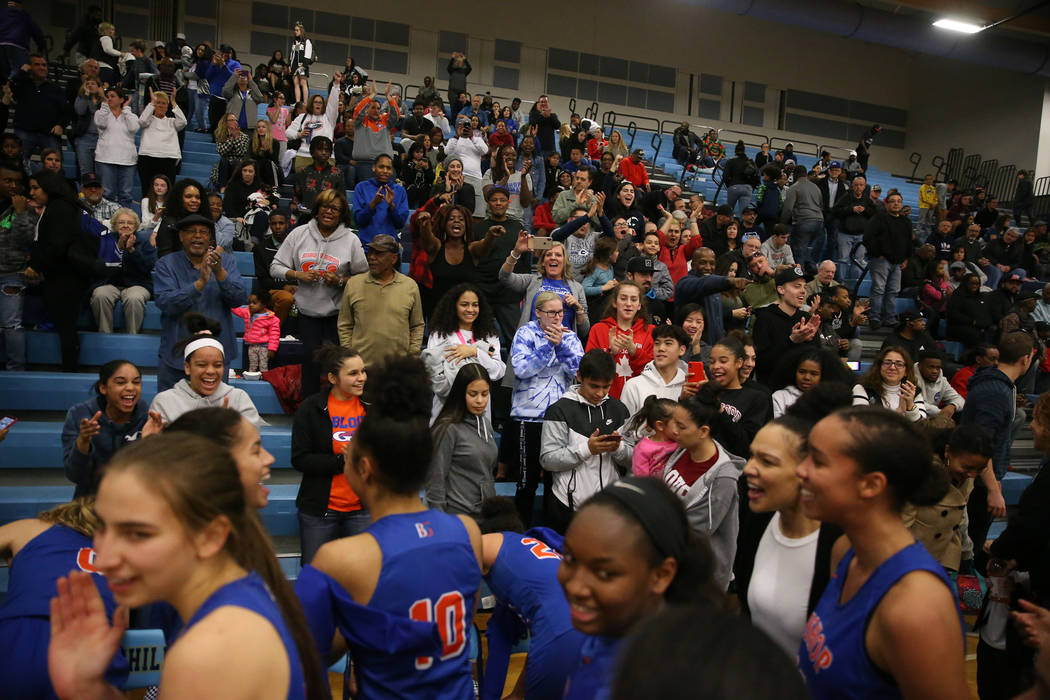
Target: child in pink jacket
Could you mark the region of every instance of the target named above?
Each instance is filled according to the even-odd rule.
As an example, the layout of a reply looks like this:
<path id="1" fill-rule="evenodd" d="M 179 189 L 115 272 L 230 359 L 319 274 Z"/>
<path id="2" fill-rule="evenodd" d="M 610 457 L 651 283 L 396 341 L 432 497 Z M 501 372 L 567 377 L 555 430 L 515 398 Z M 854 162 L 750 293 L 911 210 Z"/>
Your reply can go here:
<path id="1" fill-rule="evenodd" d="M 628 431 L 646 435 L 635 446 L 632 457 L 632 473 L 636 476 L 651 476 L 660 478 L 669 455 L 677 448 L 676 437 L 671 420 L 672 411 L 677 404 L 673 400 L 650 395 L 630 422 Z"/>
<path id="2" fill-rule="evenodd" d="M 249 372 L 267 372 L 269 360 L 279 347 L 280 331 L 280 321 L 269 306 L 271 303 L 269 295 L 252 293 L 247 306 L 233 308 L 231 312 L 245 320 L 244 341 L 248 348 Z"/>

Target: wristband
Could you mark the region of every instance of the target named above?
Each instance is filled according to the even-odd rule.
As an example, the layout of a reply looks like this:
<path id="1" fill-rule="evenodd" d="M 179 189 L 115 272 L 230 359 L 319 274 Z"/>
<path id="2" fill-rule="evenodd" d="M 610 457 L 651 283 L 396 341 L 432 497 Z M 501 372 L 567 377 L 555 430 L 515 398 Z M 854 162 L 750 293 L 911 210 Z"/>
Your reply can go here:
<path id="1" fill-rule="evenodd" d="M 520 259 L 521 255 L 520 254 L 516 255 L 512 252 L 509 257 L 510 257 L 515 260 L 516 260 Z"/>

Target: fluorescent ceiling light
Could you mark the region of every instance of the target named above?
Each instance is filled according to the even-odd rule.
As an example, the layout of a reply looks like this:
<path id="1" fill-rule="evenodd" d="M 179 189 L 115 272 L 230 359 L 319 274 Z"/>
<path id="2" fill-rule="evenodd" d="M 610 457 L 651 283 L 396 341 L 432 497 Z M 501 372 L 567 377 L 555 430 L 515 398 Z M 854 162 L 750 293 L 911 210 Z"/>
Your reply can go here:
<path id="1" fill-rule="evenodd" d="M 933 26 L 943 29 L 968 34 L 974 34 L 982 31 L 987 27 L 966 22 L 949 19 L 940 19 L 933 22 Z"/>

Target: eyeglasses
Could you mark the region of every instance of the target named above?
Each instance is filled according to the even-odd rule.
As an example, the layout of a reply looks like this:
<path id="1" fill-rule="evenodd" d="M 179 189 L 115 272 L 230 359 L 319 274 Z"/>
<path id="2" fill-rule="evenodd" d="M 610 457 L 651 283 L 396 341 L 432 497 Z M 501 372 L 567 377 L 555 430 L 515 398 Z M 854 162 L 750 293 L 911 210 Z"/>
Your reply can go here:
<path id="1" fill-rule="evenodd" d="M 342 212 L 342 205 L 324 204 L 319 207 L 319 211 L 324 210 L 340 213 Z"/>
<path id="2" fill-rule="evenodd" d="M 550 311 L 539 310 L 536 314 L 541 314 L 549 318 L 554 318 L 564 316 L 564 310 Z"/>
<path id="3" fill-rule="evenodd" d="M 894 368 L 901 369 L 905 367 L 906 363 L 902 361 L 888 360 L 883 360 L 881 364 L 883 367 L 890 368 Z"/>

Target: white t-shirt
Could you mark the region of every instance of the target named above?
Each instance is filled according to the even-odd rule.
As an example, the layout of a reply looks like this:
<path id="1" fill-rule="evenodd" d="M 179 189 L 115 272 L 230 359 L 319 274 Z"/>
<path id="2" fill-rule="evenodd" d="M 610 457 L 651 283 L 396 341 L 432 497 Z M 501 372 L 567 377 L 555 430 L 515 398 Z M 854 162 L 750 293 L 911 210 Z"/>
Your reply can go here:
<path id="1" fill-rule="evenodd" d="M 796 539 L 787 537 L 781 530 L 779 512 L 773 516 L 761 539 L 757 550 L 748 593 L 748 603 L 753 624 L 764 631 L 793 659 L 797 654 L 807 619 L 807 609 L 816 559 L 819 529 L 804 537 Z"/>

